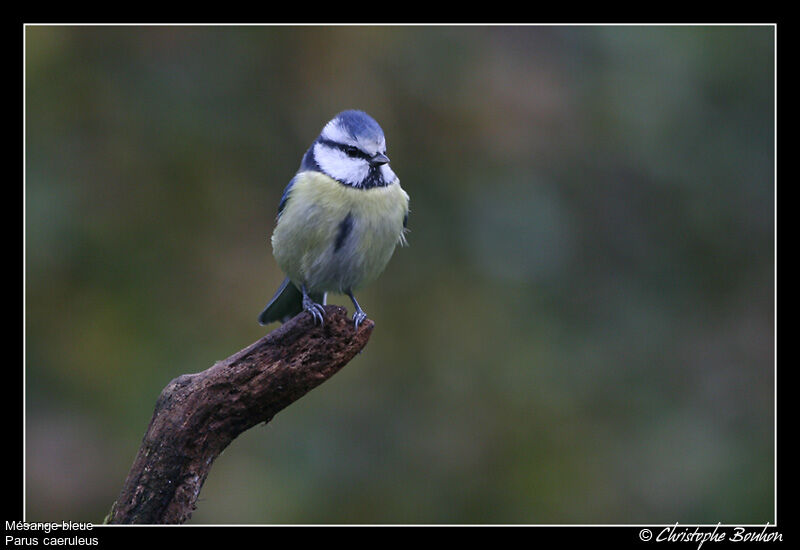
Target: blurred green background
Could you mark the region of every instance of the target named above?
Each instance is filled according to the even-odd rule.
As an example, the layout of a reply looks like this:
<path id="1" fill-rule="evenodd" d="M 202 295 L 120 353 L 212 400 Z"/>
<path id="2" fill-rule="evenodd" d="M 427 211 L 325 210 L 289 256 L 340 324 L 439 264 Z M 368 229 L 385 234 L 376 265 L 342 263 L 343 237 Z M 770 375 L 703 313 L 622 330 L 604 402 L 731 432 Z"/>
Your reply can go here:
<path id="1" fill-rule="evenodd" d="M 190 523 L 394 523 L 763 523 L 774 520 L 774 26 L 28 26 L 26 30 L 26 519 L 101 522 L 122 487 L 162 387 L 179 374 L 201 371 L 264 335 L 255 319 L 282 279 L 268 246 L 279 198 L 311 141 L 335 112 L 360 107 L 378 119 L 387 136 L 388 154 L 411 199 L 409 248 L 398 249 L 383 276 L 358 298 L 377 326 L 365 351 L 336 376 L 263 425 L 244 433 L 216 460 Z M 352 308 L 344 296 L 330 300 Z"/>

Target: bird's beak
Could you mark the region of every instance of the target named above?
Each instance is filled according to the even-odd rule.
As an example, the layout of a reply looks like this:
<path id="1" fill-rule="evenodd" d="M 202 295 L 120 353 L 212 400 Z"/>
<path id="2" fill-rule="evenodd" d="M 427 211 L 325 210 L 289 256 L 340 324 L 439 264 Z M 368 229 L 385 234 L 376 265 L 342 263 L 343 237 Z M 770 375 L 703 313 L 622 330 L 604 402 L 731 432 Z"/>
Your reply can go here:
<path id="1" fill-rule="evenodd" d="M 376 153 L 368 162 L 373 166 L 379 166 L 390 162 L 389 158 L 384 154 L 380 153 Z"/>

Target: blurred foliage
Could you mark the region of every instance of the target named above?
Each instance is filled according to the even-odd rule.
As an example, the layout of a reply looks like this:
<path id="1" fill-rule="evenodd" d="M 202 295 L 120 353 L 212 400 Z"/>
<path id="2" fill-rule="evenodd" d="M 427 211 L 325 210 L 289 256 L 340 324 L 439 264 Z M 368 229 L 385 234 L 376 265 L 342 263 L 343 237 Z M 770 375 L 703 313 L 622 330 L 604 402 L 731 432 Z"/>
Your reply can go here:
<path id="1" fill-rule="evenodd" d="M 410 247 L 398 250 L 380 280 L 358 297 L 377 327 L 366 350 L 340 373 L 263 426 L 245 433 L 218 459 L 203 489 L 192 523 L 763 523 L 774 519 L 774 28 L 770 26 L 28 26 L 25 31 L 27 520 L 101 521 L 122 486 L 161 389 L 175 376 L 204 369 L 264 335 L 255 318 L 282 279 L 268 245 L 279 197 L 321 126 L 342 108 L 363 108 L 381 122 L 394 168 L 411 197 Z"/>

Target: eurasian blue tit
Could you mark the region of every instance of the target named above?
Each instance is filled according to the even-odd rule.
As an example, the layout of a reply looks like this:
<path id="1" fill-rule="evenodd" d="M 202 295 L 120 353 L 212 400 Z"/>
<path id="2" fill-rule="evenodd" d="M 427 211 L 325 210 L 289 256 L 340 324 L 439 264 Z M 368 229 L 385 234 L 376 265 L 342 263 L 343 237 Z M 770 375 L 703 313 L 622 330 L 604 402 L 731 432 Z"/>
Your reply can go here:
<path id="1" fill-rule="evenodd" d="M 285 322 L 305 309 L 316 321 L 323 324 L 327 292 L 349 295 L 355 309 L 353 317 L 356 329 L 367 316 L 355 299 L 354 291 L 374 281 L 384 269 L 398 244 L 404 244 L 409 208 L 409 198 L 389 164 L 384 133 L 376 121 L 363 111 L 348 110 L 340 113 L 327 123 L 303 157 L 299 170 L 288 184 L 280 200 L 276 225 L 271 240 L 275 259 L 287 277 L 258 318 L 262 325 L 276 321 Z"/>

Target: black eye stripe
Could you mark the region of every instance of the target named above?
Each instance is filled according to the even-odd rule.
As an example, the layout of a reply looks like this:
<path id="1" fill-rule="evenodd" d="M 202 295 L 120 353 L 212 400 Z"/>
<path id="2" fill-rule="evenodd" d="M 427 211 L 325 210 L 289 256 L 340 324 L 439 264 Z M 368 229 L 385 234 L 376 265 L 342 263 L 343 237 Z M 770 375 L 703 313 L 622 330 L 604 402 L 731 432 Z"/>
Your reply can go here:
<path id="1" fill-rule="evenodd" d="M 324 138 L 320 138 L 319 143 L 335 149 L 337 149 L 343 152 L 352 158 L 359 158 L 369 160 L 370 156 L 365 153 L 356 147 L 335 142 Z"/>

